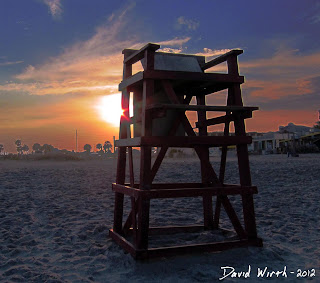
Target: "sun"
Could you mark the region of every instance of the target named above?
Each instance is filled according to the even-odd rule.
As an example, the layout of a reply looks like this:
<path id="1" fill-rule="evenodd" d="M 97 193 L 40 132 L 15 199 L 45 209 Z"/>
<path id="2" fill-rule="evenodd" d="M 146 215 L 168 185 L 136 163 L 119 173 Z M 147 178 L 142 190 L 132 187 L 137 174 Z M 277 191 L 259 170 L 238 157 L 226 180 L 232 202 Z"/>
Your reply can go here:
<path id="1" fill-rule="evenodd" d="M 123 114 L 123 110 L 121 108 L 121 96 L 120 92 L 115 94 L 107 95 L 100 98 L 95 108 L 96 108 L 101 119 L 111 125 L 115 127 L 119 126 L 120 120 L 121 115 Z"/>

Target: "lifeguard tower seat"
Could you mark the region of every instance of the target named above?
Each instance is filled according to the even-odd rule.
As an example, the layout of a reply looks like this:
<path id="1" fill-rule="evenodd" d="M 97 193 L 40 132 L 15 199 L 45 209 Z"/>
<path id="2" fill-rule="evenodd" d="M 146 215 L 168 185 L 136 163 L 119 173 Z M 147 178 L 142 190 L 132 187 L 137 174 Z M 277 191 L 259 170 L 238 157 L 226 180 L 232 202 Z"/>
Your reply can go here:
<path id="1" fill-rule="evenodd" d="M 124 113 L 120 120 L 120 133 L 115 145 L 118 149 L 117 173 L 116 182 L 111 186 L 115 194 L 114 221 L 113 229 L 109 231 L 110 237 L 135 258 L 140 259 L 202 251 L 220 251 L 230 248 L 246 246 L 262 246 L 262 240 L 257 236 L 253 198 L 253 194 L 257 194 L 257 188 L 251 184 L 251 179 L 247 145 L 252 142 L 252 138 L 246 135 L 244 120 L 252 117 L 252 112 L 259 108 L 243 106 L 240 86 L 244 81 L 244 77 L 239 75 L 237 57 L 243 50 L 233 50 L 206 63 L 203 56 L 156 52 L 161 46 L 149 43 L 139 50 L 123 49 L 124 59 L 123 79 L 118 88 L 122 93 L 122 107 Z M 203 209 L 203 225 L 164 227 L 149 227 L 150 200 L 158 198 L 181 198 L 184 197 L 202 197 Z M 201 181 L 192 183 L 153 183 L 155 176 L 167 152 L 170 147 L 193 148 L 200 160 L 201 174 Z M 213 238 L 211 242 L 149 248 L 150 235 L 195 232 L 203 230 L 223 230 L 219 225 L 220 215 L 222 206 L 231 221 L 237 239 L 217 241 Z M 225 184 L 224 179 L 228 146 L 235 145 L 237 150 L 240 184 Z M 228 90 L 225 106 L 206 105 L 206 96 L 225 89 Z M 209 147 L 221 147 L 220 171 L 217 176 L 209 160 Z M 140 147 L 140 181 L 135 183 L 132 151 L 133 147 Z M 229 199 L 229 195 L 241 195 L 244 220 L 240 220 Z M 224 124 L 224 136 L 208 136 L 208 125 Z M 228 73 L 210 73 L 205 70 L 227 61 Z M 131 211 L 127 219 L 123 222 L 124 195 L 131 198 Z M 198 119 L 196 123 L 197 133 L 193 129 L 185 111 L 196 111 Z M 141 61 L 144 70 L 132 75 L 132 65 Z M 225 115 L 207 119 L 207 111 L 225 112 Z M 160 149 L 157 156 L 152 163 L 151 148 L 156 147 Z M 130 92 L 133 96 L 133 117 L 129 115 Z M 130 179 L 126 184 L 126 162 L 127 156 Z M 234 123 L 235 135 L 229 135 L 230 122 Z M 189 105 L 194 96 L 198 105 Z M 213 210 L 213 197 L 215 197 L 215 209 Z M 131 124 L 133 124 L 133 136 L 131 132 Z"/>

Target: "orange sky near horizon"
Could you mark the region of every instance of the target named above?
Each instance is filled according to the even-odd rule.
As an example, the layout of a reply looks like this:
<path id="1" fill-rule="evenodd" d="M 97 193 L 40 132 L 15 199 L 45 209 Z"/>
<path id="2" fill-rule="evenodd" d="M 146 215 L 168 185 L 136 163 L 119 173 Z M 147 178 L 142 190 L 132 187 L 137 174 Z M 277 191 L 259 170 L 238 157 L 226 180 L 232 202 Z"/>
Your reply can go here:
<path id="1" fill-rule="evenodd" d="M 218 38 L 213 33 L 211 26 L 215 22 L 214 17 L 202 17 L 203 13 L 208 11 L 199 10 L 199 22 L 193 19 L 181 21 L 181 15 L 176 15 L 181 8 L 171 15 L 171 22 L 166 20 L 167 28 L 163 28 L 161 22 L 148 20 L 161 26 L 157 32 L 143 33 L 150 30 L 143 23 L 140 27 L 134 20 L 140 12 L 134 5 L 126 5 L 114 10 L 105 12 L 108 17 L 104 16 L 100 22 L 93 22 L 89 33 L 82 36 L 71 38 L 65 37 L 65 42 L 52 46 L 50 33 L 45 35 L 34 27 L 33 37 L 15 30 L 5 53 L 0 55 L 0 144 L 3 144 L 6 152 L 16 152 L 15 140 L 20 139 L 31 148 L 34 143 L 48 143 L 60 149 L 75 150 L 75 131 L 78 130 L 78 151 L 83 150 L 83 146 L 88 143 L 93 146 L 108 140 L 113 144 L 113 136 L 118 137 L 118 127 L 114 124 L 119 121 L 120 101 L 110 97 L 119 97 L 118 86 L 122 78 L 123 56 L 121 52 L 125 47 L 139 49 L 151 40 L 161 45 L 162 51 L 181 53 L 190 53 L 206 56 L 207 61 L 234 48 L 244 49 L 244 54 L 239 56 L 240 74 L 245 76 L 245 82 L 242 86 L 244 104 L 248 106 L 259 106 L 260 110 L 254 112 L 252 119 L 247 119 L 247 130 L 260 132 L 277 131 L 280 125 L 284 126 L 290 123 L 312 127 L 318 120 L 320 77 L 320 49 L 304 47 L 305 38 L 296 36 L 296 30 L 291 28 L 292 34 L 289 38 L 278 32 L 279 26 L 275 25 L 265 38 L 261 38 L 260 31 L 242 29 L 230 37 L 230 30 L 234 30 L 236 22 L 244 18 L 240 15 L 235 15 L 235 22 L 229 26 L 223 25 L 227 32 L 222 32 L 226 39 L 218 42 Z M 65 14 L 61 22 L 46 22 L 49 27 L 56 31 L 57 40 L 62 35 L 59 33 L 66 23 L 76 30 L 83 31 L 80 26 L 74 25 Z M 23 39 L 30 43 L 31 53 L 26 53 L 25 58 L 20 58 L 27 47 L 12 44 L 16 38 Z M 225 104 L 225 94 L 218 93 L 208 100 L 210 104 Z M 270 17 L 260 13 L 266 22 L 262 21 L 260 26 L 271 28 Z M 198 4 L 183 7 L 193 14 Z M 219 66 L 211 70 L 220 72 L 227 66 Z M 278 23 L 282 23 L 283 15 L 278 14 Z M 306 30 L 309 31 L 311 23 L 306 22 Z M 255 27 L 253 23 L 247 22 L 249 28 Z M 134 28 L 137 33 L 130 33 L 130 27 Z M 37 49 L 39 44 L 43 42 L 43 49 Z M 15 23 L 11 23 L 16 28 L 20 26 Z M 38 54 L 39 50 L 43 50 L 44 54 Z M 162 28 L 165 34 L 158 33 Z M 10 53 L 11 48 L 16 57 Z M 69 14 L 72 9 L 66 9 Z M 270 5 L 271 12 L 275 11 Z M 288 14 L 289 20 L 293 16 Z M 199 37 L 203 32 L 203 39 Z M 315 28 L 314 34 L 319 30 Z"/>
<path id="2" fill-rule="evenodd" d="M 31 150 L 33 144 L 37 142 L 41 144 L 48 143 L 60 149 L 76 150 L 75 134 L 76 128 L 78 132 L 78 150 L 82 151 L 85 144 L 91 144 L 94 148 L 97 143 L 103 143 L 108 140 L 113 144 L 113 136 L 118 137 L 118 122 L 120 118 L 120 94 L 117 90 L 117 85 L 121 80 L 122 74 L 122 56 L 118 54 L 98 59 L 86 60 L 80 66 L 78 61 L 71 65 L 65 66 L 71 75 L 61 78 L 66 69 L 62 71 L 56 66 L 63 67 L 64 65 L 60 57 L 48 64 L 37 68 L 29 69 L 19 76 L 20 81 L 4 87 L 20 90 L 29 90 L 33 95 L 28 94 L 15 98 L 11 95 L 12 105 L 7 101 L 8 107 L 2 110 L 0 114 L 1 123 L 0 128 L 0 143 L 4 144 L 6 152 L 16 152 L 14 143 L 15 139 L 21 139 L 23 144 L 27 144 Z M 260 111 L 255 111 L 252 118 L 246 120 L 247 130 L 260 132 L 277 131 L 280 125 L 285 126 L 290 122 L 300 125 L 313 126 L 318 117 L 318 111 L 281 109 L 274 110 L 261 107 Z M 285 94 L 286 88 L 291 87 L 291 82 L 281 81 L 278 85 L 272 80 L 255 80 L 246 80 L 242 86 L 245 105 L 254 106 L 259 106 L 259 99 L 265 97 L 270 99 L 267 93 L 271 93 L 271 103 L 274 96 L 278 98 Z M 209 98 L 208 103 L 220 105 L 225 103 L 226 92 L 220 92 Z M 308 93 L 312 87 L 305 78 L 305 84 L 301 83 L 300 91 Z M 250 73 L 250 67 L 253 63 L 244 62 L 242 67 L 240 56 L 240 70 Z M 36 85 L 24 82 L 32 77 L 42 77 Z M 91 74 L 87 72 L 85 66 L 92 70 Z M 223 130 L 218 125 L 214 130 Z M 73 95 L 76 88 L 77 94 Z M 251 97 L 246 97 L 249 92 Z M 190 115 L 195 117 L 194 113 Z"/>
<path id="3" fill-rule="evenodd" d="M 33 144 L 37 142 L 41 144 L 48 143 L 60 149 L 76 150 L 76 143 L 75 132 L 78 131 L 78 151 L 83 151 L 83 146 L 88 143 L 94 147 L 98 143 L 103 143 L 108 140 L 113 144 L 113 136 L 118 137 L 118 127 L 110 122 L 103 120 L 101 113 L 96 107 L 94 103 L 89 104 L 87 98 L 82 101 L 77 98 L 73 100 L 39 110 L 35 107 L 29 111 L 23 113 L 25 123 L 19 125 L 19 121 L 9 127 L 4 124 L 0 127 L 3 135 L 9 137 L 0 141 L 6 145 L 6 152 L 16 152 L 14 143 L 16 139 L 21 139 L 23 144 L 27 144 L 31 150 Z M 253 113 L 253 118 L 246 120 L 246 128 L 248 132 L 255 131 L 261 132 L 276 131 L 280 125 L 284 126 L 291 122 L 300 125 L 313 126 L 308 122 L 317 120 L 317 113 L 303 110 L 299 111 L 281 110 L 268 111 L 258 110 Z M 41 113 L 50 113 L 51 116 L 46 118 L 42 122 L 37 119 L 36 124 L 32 124 L 32 119 L 36 114 L 41 115 Z M 223 130 L 222 126 L 217 126 L 213 129 L 209 128 L 211 130 Z M 191 112 L 186 112 L 191 116 L 195 117 L 194 113 L 190 115 Z M 100 100 L 94 99 L 95 103 Z M 72 104 L 73 107 L 67 106 Z M 120 120 L 120 115 L 117 119 Z"/>

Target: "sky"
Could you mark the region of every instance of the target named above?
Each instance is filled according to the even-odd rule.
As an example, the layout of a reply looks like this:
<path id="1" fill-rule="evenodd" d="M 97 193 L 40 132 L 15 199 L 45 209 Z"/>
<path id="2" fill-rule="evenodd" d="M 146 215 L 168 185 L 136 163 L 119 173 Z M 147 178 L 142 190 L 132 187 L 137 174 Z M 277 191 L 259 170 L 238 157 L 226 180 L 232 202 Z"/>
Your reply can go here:
<path id="1" fill-rule="evenodd" d="M 247 131 L 277 131 L 279 126 L 292 122 L 300 125 L 313 126 L 318 119 L 320 84 L 320 0 L 273 0 L 263 1 L 249 0 L 237 1 L 215 0 L 138 0 L 134 1 L 90 0 L 0 0 L 0 142 L 9 153 L 15 151 L 14 141 L 20 139 L 31 148 L 34 143 L 47 143 L 62 149 L 75 150 L 75 131 L 78 131 L 79 151 L 87 142 L 93 146 L 118 136 L 118 118 L 121 113 L 118 86 L 122 78 L 122 50 L 126 48 L 140 48 L 148 42 L 158 43 L 166 51 L 206 55 L 207 61 L 234 48 L 244 49 L 244 53 L 239 56 L 240 74 L 245 76 L 245 82 L 242 86 L 244 105 L 259 106 L 260 110 L 255 112 L 253 118 L 247 120 Z M 223 93 L 211 99 L 211 103 L 220 103 L 225 98 Z"/>

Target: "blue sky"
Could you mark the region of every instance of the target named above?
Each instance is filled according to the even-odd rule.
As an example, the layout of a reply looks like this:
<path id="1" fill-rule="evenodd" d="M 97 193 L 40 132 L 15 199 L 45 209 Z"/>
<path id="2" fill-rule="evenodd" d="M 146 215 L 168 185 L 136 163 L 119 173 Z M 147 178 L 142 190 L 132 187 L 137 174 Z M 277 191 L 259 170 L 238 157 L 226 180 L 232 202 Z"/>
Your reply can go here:
<path id="1" fill-rule="evenodd" d="M 290 122 L 312 126 L 317 119 L 317 111 L 320 107 L 319 103 L 320 73 L 320 1 L 285 0 L 272 1 L 230 1 L 198 0 L 171 1 L 139 0 L 135 1 L 71 0 L 2 0 L 0 4 L 0 101 L 0 143 L 12 144 L 12 140 L 20 137 L 30 144 L 37 142 L 46 142 L 62 147 L 72 148 L 74 134 L 64 137 L 78 127 L 83 134 L 83 142 L 93 143 L 102 142 L 117 134 L 117 129 L 102 118 L 96 106 L 101 98 L 117 92 L 116 85 L 121 81 L 122 65 L 122 49 L 129 47 L 139 48 L 148 42 L 159 42 L 162 48 L 176 52 L 205 54 L 209 59 L 233 48 L 241 48 L 245 53 L 239 57 L 241 75 L 245 75 L 246 81 L 242 88 L 246 104 L 260 106 L 260 111 L 248 124 L 248 130 L 277 130 L 278 126 Z"/>

